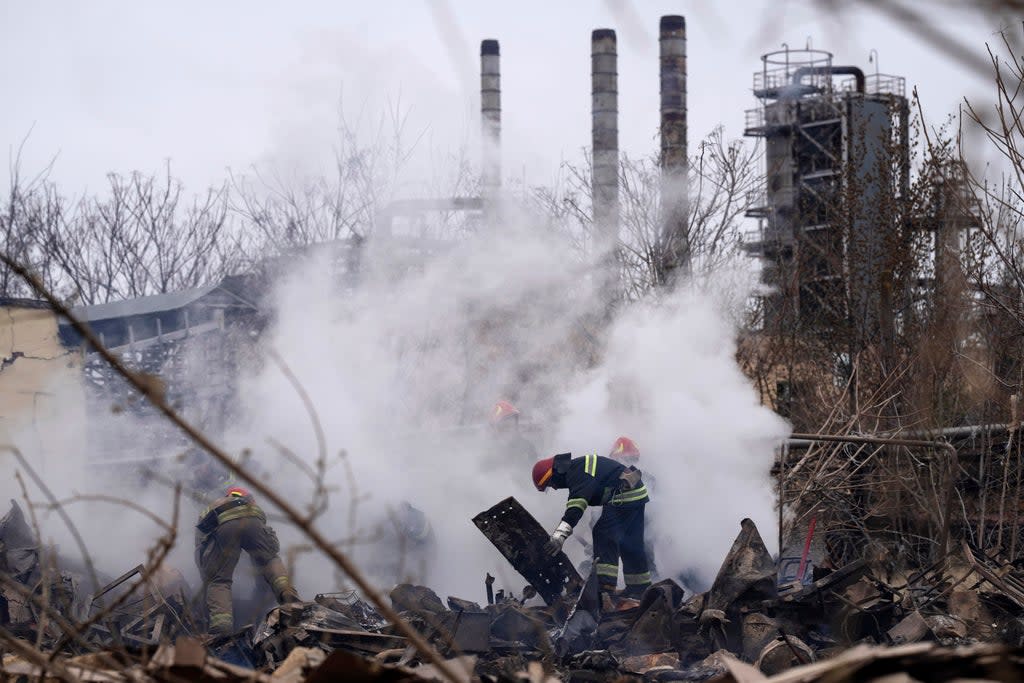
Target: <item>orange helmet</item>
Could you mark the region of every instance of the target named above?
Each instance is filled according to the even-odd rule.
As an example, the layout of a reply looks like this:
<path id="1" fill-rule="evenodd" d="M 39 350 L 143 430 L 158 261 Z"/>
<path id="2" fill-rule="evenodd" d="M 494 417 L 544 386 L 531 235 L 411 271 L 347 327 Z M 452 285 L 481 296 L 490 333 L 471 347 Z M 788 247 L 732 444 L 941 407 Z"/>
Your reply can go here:
<path id="1" fill-rule="evenodd" d="M 639 458 L 640 452 L 637 446 L 633 440 L 627 437 L 621 436 L 614 443 L 611 451 L 609 457 L 616 459 L 633 458 Z"/>
<path id="2" fill-rule="evenodd" d="M 537 461 L 533 467 L 532 474 L 533 482 L 538 491 L 544 491 L 553 474 L 554 457 L 550 457 Z"/>
<path id="3" fill-rule="evenodd" d="M 492 410 L 490 417 L 490 423 L 493 425 L 499 423 L 507 418 L 520 415 L 520 411 L 507 401 L 503 400 L 499 400 Z"/>
<path id="4" fill-rule="evenodd" d="M 251 494 L 245 489 L 237 486 L 232 486 L 227 491 L 227 496 L 237 497 L 250 498 Z"/>

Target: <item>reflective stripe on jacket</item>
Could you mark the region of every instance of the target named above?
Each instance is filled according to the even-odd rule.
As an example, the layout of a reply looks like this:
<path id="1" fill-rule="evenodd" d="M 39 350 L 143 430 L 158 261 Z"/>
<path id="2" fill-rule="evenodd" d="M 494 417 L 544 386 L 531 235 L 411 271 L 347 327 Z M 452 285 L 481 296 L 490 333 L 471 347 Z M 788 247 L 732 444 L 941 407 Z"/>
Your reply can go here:
<path id="1" fill-rule="evenodd" d="M 571 459 L 562 474 L 564 484 L 557 487 L 570 490 L 563 520 L 575 526 L 588 506 L 643 504 L 649 500 L 648 491 L 640 480 L 634 488 L 624 488 L 628 485 L 621 478 L 627 467 L 612 459 L 595 454 L 590 454 Z"/>
<path id="2" fill-rule="evenodd" d="M 266 523 L 266 515 L 259 506 L 255 504 L 251 498 L 245 498 L 234 496 L 224 496 L 215 501 L 200 514 L 197 526 L 204 526 L 204 522 L 211 513 L 216 512 L 216 526 L 232 520 L 247 517 L 257 517 Z"/>

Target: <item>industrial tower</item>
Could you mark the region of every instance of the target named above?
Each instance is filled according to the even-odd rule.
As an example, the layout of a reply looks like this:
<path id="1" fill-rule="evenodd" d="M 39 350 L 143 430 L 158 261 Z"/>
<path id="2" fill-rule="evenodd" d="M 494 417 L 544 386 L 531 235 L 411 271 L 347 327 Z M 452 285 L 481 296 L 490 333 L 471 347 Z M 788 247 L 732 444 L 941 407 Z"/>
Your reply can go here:
<path id="1" fill-rule="evenodd" d="M 908 110 L 904 78 L 876 73 L 867 77 L 858 67 L 833 65 L 832 54 L 823 50 L 783 50 L 763 55 L 761 70 L 754 74 L 753 92 L 761 104 L 747 113 L 745 135 L 765 138 L 766 183 L 747 215 L 758 219 L 758 231 L 744 244 L 748 252 L 763 259 L 764 319 L 766 331 L 783 326 L 823 332 L 841 330 L 859 338 L 858 346 L 893 334 L 892 242 L 900 240 L 899 203 L 906 194 L 909 173 Z"/>

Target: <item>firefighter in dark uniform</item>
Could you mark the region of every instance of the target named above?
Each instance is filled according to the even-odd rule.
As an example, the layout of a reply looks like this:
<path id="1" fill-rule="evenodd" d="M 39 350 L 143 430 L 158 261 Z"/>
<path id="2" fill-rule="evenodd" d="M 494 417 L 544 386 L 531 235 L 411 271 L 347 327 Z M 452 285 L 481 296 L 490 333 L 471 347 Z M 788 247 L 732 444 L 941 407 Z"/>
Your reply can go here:
<path id="1" fill-rule="evenodd" d="M 204 584 L 209 618 L 209 632 L 215 636 L 233 633 L 233 611 L 231 591 L 234 571 L 243 549 L 248 553 L 254 566 L 270 586 L 280 604 L 300 601 L 279 555 L 280 547 L 275 531 L 267 525 L 265 514 L 246 490 L 232 486 L 224 496 L 216 500 L 202 513 L 196 526 L 196 560 Z"/>
<path id="2" fill-rule="evenodd" d="M 593 555 L 600 591 L 610 593 L 615 590 L 618 578 L 618 563 L 621 556 L 626 587 L 625 595 L 638 596 L 652 584 L 644 544 L 644 510 L 649 497 L 639 469 L 626 466 L 609 458 L 592 454 L 575 458 L 567 453 L 538 461 L 533 468 L 533 483 L 540 492 L 548 488 L 569 490 L 566 510 L 559 525 L 551 535 L 547 548 L 551 554 L 557 554 L 588 506 L 603 506 L 602 514 L 593 529 Z"/>
<path id="3" fill-rule="evenodd" d="M 619 462 L 628 468 L 632 467 L 639 468 L 640 451 L 636 443 L 628 437 L 620 436 L 614 443 L 608 457 Z M 652 575 L 652 579 L 657 579 L 657 570 L 654 552 L 653 536 L 646 527 L 649 520 L 649 516 L 645 510 L 645 550 L 647 557 L 649 571 Z M 643 474 L 644 482 L 648 490 L 648 494 L 655 493 L 658 484 L 649 470 Z"/>

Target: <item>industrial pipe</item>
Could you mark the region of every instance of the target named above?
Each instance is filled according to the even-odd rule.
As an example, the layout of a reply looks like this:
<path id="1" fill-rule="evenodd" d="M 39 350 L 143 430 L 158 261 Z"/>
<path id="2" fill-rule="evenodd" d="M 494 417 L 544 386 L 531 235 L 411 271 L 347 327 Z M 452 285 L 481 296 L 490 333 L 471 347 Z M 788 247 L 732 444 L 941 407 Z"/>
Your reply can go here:
<path id="1" fill-rule="evenodd" d="M 952 444 L 944 441 L 937 441 L 881 437 L 792 433 L 787 443 L 791 445 L 814 442 L 857 443 L 939 449 L 947 452 L 948 460 L 947 480 L 945 484 L 945 499 L 942 514 L 942 525 L 938 546 L 943 558 L 948 554 L 956 477 L 956 471 L 959 467 L 958 452 Z M 780 496 L 779 504 L 780 508 L 783 502 Z M 780 480 L 784 473 L 779 471 Z"/>
<path id="2" fill-rule="evenodd" d="M 792 79 L 794 84 L 799 84 L 805 76 L 812 75 L 853 75 L 855 79 L 856 91 L 861 94 L 865 94 L 865 76 L 863 72 L 859 67 L 853 66 L 806 66 L 798 68 L 794 71 Z"/>
<path id="3" fill-rule="evenodd" d="M 688 272 L 690 268 L 690 249 L 688 229 L 688 174 L 686 36 L 685 17 L 676 15 L 661 16 L 659 30 L 660 58 L 660 107 L 662 230 L 664 269 L 666 277 L 674 277 L 676 271 Z"/>
<path id="4" fill-rule="evenodd" d="M 482 193 L 486 201 L 491 202 L 497 197 L 501 183 L 500 135 L 501 131 L 500 51 L 498 40 L 488 39 L 481 42 L 480 54 L 481 62 L 481 97 L 482 153 L 481 176 Z"/>
<path id="5" fill-rule="evenodd" d="M 594 221 L 598 240 L 598 248 L 606 254 L 612 252 L 618 244 L 618 135 L 617 118 L 618 110 L 616 33 L 610 29 L 599 29 L 592 32 L 592 152 L 593 156 L 592 185 Z"/>

